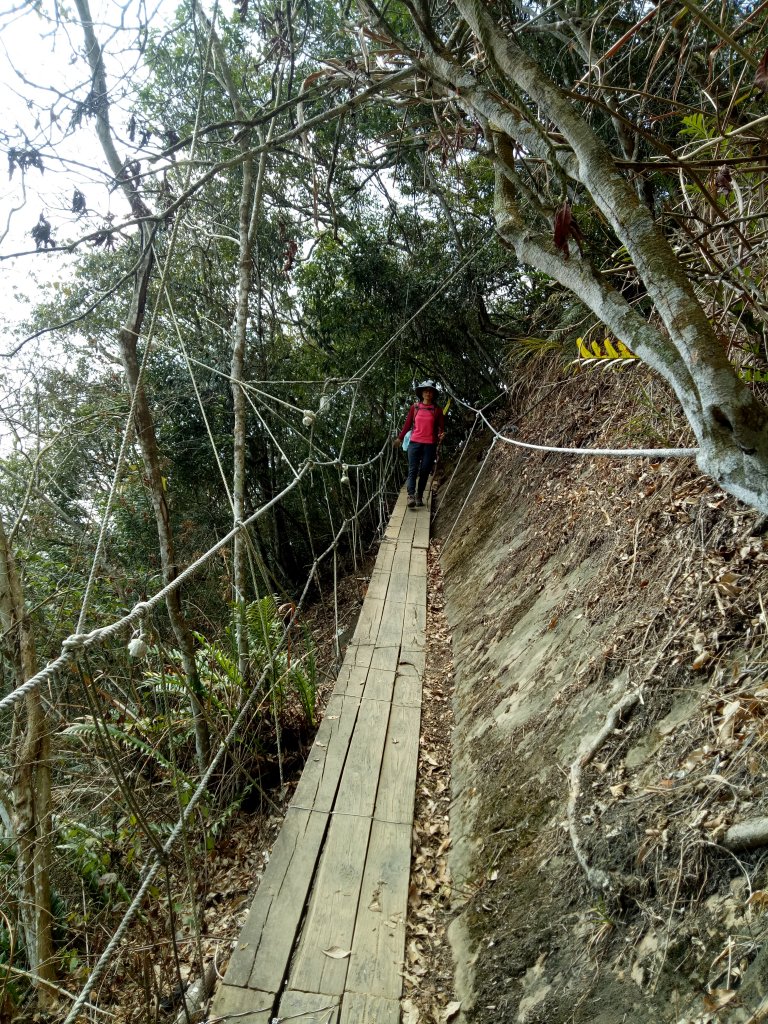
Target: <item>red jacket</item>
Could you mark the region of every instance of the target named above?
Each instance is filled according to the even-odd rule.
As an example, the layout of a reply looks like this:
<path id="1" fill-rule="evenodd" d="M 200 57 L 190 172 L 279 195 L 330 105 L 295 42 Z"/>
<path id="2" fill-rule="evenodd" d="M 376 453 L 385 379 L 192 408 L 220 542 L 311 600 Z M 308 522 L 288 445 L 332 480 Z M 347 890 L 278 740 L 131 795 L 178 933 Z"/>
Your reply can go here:
<path id="1" fill-rule="evenodd" d="M 420 443 L 437 444 L 439 437 L 445 430 L 445 423 L 443 411 L 438 405 L 434 404 L 430 406 L 418 402 L 410 407 L 405 423 L 399 435 L 399 439 L 403 440 L 408 430 L 412 430 L 410 441 Z"/>

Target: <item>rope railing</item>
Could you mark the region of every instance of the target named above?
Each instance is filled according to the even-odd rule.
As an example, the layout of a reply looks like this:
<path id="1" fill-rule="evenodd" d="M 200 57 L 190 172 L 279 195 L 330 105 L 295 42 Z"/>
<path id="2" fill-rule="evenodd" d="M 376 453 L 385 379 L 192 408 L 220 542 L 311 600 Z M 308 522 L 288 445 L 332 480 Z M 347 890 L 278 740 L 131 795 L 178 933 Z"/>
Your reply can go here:
<path id="1" fill-rule="evenodd" d="M 299 597 L 267 664 L 216 750 L 207 768 L 182 810 L 177 822 L 160 851 L 152 850 L 138 880 L 138 887 L 106 946 L 91 970 L 87 980 L 74 1001 L 63 1024 L 73 1024 L 84 1009 L 97 984 L 109 968 L 161 869 L 167 865 L 167 859 L 178 842 L 196 809 L 208 791 L 210 781 L 247 717 L 257 704 L 269 698 L 263 687 L 277 654 L 284 649 L 292 627 L 304 606 L 319 569 L 328 558 L 336 553 L 345 534 L 371 509 L 375 509 L 396 465 L 390 438 L 371 459 L 347 467 L 358 470 L 358 485 L 351 512 L 347 513 L 326 548 L 314 558 Z M 127 614 L 107 625 L 82 634 L 73 634 L 63 642 L 61 654 L 38 673 L 0 702 L 0 709 L 11 707 L 32 689 L 38 687 L 64 666 L 77 660 L 79 653 L 114 636 L 140 619 L 165 598 L 170 591 L 180 586 L 216 553 L 229 543 L 238 532 L 246 529 L 300 485 L 312 470 L 337 466 L 339 460 L 330 460 L 322 466 L 307 459 L 293 480 L 276 496 L 235 527 L 189 566 L 171 583 L 164 587 L 147 600 L 138 603 Z M 361 503 L 359 480 L 365 470 L 379 465 L 378 483 L 365 501 Z"/>
<path id="2" fill-rule="evenodd" d="M 699 447 L 657 448 L 627 448 L 623 449 L 567 447 L 545 445 L 522 441 L 504 434 L 495 428 L 485 414 L 484 409 L 478 409 L 462 399 L 448 387 L 446 389 L 453 400 L 474 414 L 476 418 L 482 420 L 494 436 L 494 440 L 525 449 L 550 453 L 586 456 L 627 457 L 668 458 L 684 458 L 695 457 L 699 452 Z"/>
<path id="3" fill-rule="evenodd" d="M 137 603 L 127 614 L 105 626 L 98 627 L 88 633 L 73 633 L 62 641 L 60 654 L 43 668 L 0 700 L 0 711 L 15 705 L 30 692 L 52 678 L 56 673 L 72 662 L 78 650 L 90 647 L 104 640 L 108 640 L 137 622 L 205 565 L 219 551 L 226 546 L 239 534 L 246 530 L 288 495 L 314 467 L 341 465 L 338 459 L 321 462 L 305 461 L 293 480 L 280 492 L 254 512 L 245 520 L 238 524 L 187 567 L 173 580 L 148 599 Z M 389 439 L 373 458 L 362 463 L 348 464 L 349 469 L 361 470 L 378 462 L 392 446 Z"/>
<path id="4" fill-rule="evenodd" d="M 170 886 L 168 859 L 209 790 L 209 784 L 248 717 L 262 708 L 279 681 L 264 685 L 289 640 L 290 632 L 306 603 L 320 569 L 333 557 L 334 622 L 337 635 L 339 622 L 337 554 L 345 536 L 352 530 L 353 547 L 361 541 L 361 517 L 378 513 L 380 524 L 387 510 L 387 487 L 397 464 L 389 430 L 382 446 L 370 459 L 346 461 L 361 384 L 410 325 L 492 240 L 490 234 L 397 330 L 348 378 L 329 378 L 322 382 L 322 395 L 311 415 L 294 402 L 273 394 L 260 382 L 238 381 L 255 416 L 293 477 L 277 494 L 239 522 L 151 596 L 134 604 L 126 613 L 88 631 L 83 630 L 89 598 L 96 580 L 98 556 L 105 543 L 114 499 L 130 441 L 137 388 L 124 425 L 120 455 L 111 483 L 110 498 L 100 518 L 99 540 L 77 629 L 61 642 L 58 656 L 0 700 L 0 711 L 11 710 L 63 670 L 74 664 L 86 688 L 92 685 L 79 663 L 87 664 L 87 652 L 108 643 L 135 626 L 208 564 L 218 554 L 296 490 L 304 504 L 305 485 L 316 471 L 323 475 L 332 538 L 322 552 L 315 554 L 300 593 L 259 677 L 210 757 L 190 796 L 172 817 L 177 821 L 161 847 L 156 841 L 146 844 L 146 859 L 135 878 L 135 892 L 69 1010 L 64 1024 L 73 1024 L 87 1007 L 100 981 L 122 951 L 121 947 L 162 869 Z M 169 258 L 163 265 L 158 295 L 164 297 L 171 314 L 176 337 L 228 497 L 230 493 L 194 373 L 194 367 L 231 380 L 231 375 L 201 362 L 188 352 L 166 280 Z M 314 417 L 338 416 L 341 396 L 348 405 L 336 443 L 319 445 L 315 438 Z M 279 419 L 298 445 L 304 444 L 304 462 L 293 461 L 267 421 L 267 414 L 274 425 Z M 325 476 L 339 471 L 343 488 L 350 485 L 349 474 L 356 473 L 357 483 L 339 503 L 334 485 L 330 501 Z M 107 744 L 113 744 L 101 706 L 89 699 L 93 723 Z M 117 779 L 122 773 L 109 745 L 103 749 L 111 772 Z M 155 343 L 164 344 L 155 331 L 159 309 L 155 304 L 148 337 Z M 148 823 L 139 817 L 134 827 L 147 838 Z M 146 367 L 151 347 L 148 339 L 141 363 L 142 373 Z M 369 489 L 365 471 L 378 467 Z M 305 433 L 293 419 L 299 415 L 309 430 Z"/>
<path id="5" fill-rule="evenodd" d="M 227 733 L 220 742 L 213 758 L 183 810 L 178 822 L 162 847 L 162 853 L 154 853 L 144 869 L 137 891 L 70 1010 L 63 1024 L 73 1024 L 97 983 L 109 966 L 118 947 L 139 910 L 157 874 L 176 844 L 195 809 L 207 792 L 209 782 L 258 697 L 266 699 L 262 686 L 271 669 L 270 663 L 264 669 Z M 274 653 L 281 650 L 303 606 L 318 569 L 327 558 L 336 551 L 342 538 L 352 523 L 360 518 L 378 499 L 378 492 L 372 495 L 364 505 L 355 507 L 354 514 L 345 518 L 327 548 L 316 557 L 307 575 L 306 581 Z M 369 466 L 377 462 L 391 445 L 387 445 L 374 458 L 363 465 Z M 295 486 L 295 482 L 282 492 L 280 499 Z M 390 475 L 394 465 L 393 460 L 387 468 L 386 476 Z M 153 601 L 159 600 L 161 595 L 156 595 Z M 307 465 L 300 472 L 306 472 Z"/>

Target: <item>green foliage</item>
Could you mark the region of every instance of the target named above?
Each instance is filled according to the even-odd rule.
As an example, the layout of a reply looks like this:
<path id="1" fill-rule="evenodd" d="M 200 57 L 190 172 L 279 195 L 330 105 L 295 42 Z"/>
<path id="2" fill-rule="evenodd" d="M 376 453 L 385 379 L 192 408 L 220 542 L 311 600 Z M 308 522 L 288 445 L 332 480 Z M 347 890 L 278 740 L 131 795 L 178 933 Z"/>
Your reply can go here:
<path id="1" fill-rule="evenodd" d="M 11 900 L 7 898 L 15 889 L 15 858 L 14 851 L 7 836 L 0 836 L 0 890 L 6 895 L 0 915 L 0 1017 L 11 1007 L 17 1006 L 21 1001 L 28 987 L 18 976 L 13 975 L 8 968 L 25 962 L 23 949 L 19 946 L 20 934 L 14 923 L 16 908 L 11 906 Z"/>
<path id="2" fill-rule="evenodd" d="M 681 118 L 681 122 L 682 126 L 679 131 L 680 136 L 686 138 L 696 141 L 708 140 L 719 134 L 714 117 L 706 117 L 701 113 L 695 113 Z"/>
<path id="3" fill-rule="evenodd" d="M 141 755 L 145 763 L 150 760 L 159 769 L 161 775 L 173 780 L 174 785 L 188 796 L 195 788 L 194 780 L 179 770 L 178 766 L 163 755 L 157 745 L 157 736 L 165 732 L 169 723 L 156 719 L 143 719 L 135 717 L 127 729 L 105 722 L 98 725 L 90 719 L 73 723 L 59 733 L 63 737 L 75 737 L 92 741 L 95 747 L 99 738 L 105 736 L 121 748 Z M 154 695 L 172 693 L 179 698 L 186 698 L 186 688 L 178 682 L 155 676 L 156 683 L 149 680 L 144 685 L 153 687 Z M 179 740 L 192 738 L 191 722 L 186 729 L 179 729 Z M 142 739 L 142 735 L 155 738 L 155 745 Z"/>
<path id="4" fill-rule="evenodd" d="M 285 616 L 289 619 L 294 609 L 290 606 L 284 609 L 285 617 L 279 613 L 275 600 L 270 594 L 259 600 L 246 604 L 243 609 L 248 635 L 252 676 L 265 679 L 265 688 L 275 697 L 279 712 L 283 709 L 292 690 L 296 695 L 308 724 L 315 725 L 317 681 L 316 659 L 311 639 L 307 631 L 298 630 L 295 624 L 286 630 Z"/>
<path id="5" fill-rule="evenodd" d="M 549 353 L 564 351 L 562 341 L 554 338 L 524 337 L 510 339 L 509 365 L 513 365 L 531 358 L 540 357 Z"/>
<path id="6" fill-rule="evenodd" d="M 86 885 L 92 898 L 100 905 L 112 906 L 115 902 L 130 903 L 130 895 L 115 869 L 113 851 L 121 850 L 123 863 L 131 859 L 125 857 L 126 845 L 130 840 L 130 831 L 124 828 L 113 830 L 102 826 L 94 827 L 72 819 L 63 818 L 58 823 L 57 849 L 62 852 L 67 864 Z"/>

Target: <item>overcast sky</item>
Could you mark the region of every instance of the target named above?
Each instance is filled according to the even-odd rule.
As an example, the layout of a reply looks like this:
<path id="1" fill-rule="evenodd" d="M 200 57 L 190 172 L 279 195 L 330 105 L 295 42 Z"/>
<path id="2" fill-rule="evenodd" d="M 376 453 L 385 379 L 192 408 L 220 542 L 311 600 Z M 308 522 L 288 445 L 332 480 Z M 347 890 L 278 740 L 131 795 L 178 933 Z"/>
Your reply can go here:
<path id="1" fill-rule="evenodd" d="M 56 9 L 50 0 L 44 0 L 38 12 L 29 5 L 0 11 L 0 83 L 3 94 L 3 116 L 0 120 L 0 140 L 8 157 L 8 174 L 0 174 L 0 321 L 3 328 L 2 352 L 12 347 L 14 328 L 34 300 L 42 296 L 52 280 L 67 276 L 68 255 L 54 252 L 37 252 L 30 232 L 42 216 L 51 224 L 51 236 L 58 244 L 69 242 L 102 223 L 106 215 L 124 216 L 127 210 L 121 193 L 109 190 L 110 177 L 90 121 L 84 119 L 81 127 L 72 129 L 72 118 L 78 101 L 87 95 L 90 74 L 83 54 L 82 33 L 77 24 L 53 20 Z M 143 3 L 133 0 L 124 8 L 108 0 L 91 0 L 97 35 L 104 48 L 115 125 L 124 124 L 123 101 L 137 79 L 137 37 L 140 16 L 158 28 L 173 12 L 175 5 L 169 0 L 149 13 Z M 12 158 L 13 150 L 39 153 L 43 171 L 33 165 L 22 169 Z M 91 217 L 71 211 L 75 188 L 83 194 Z M 1 360 L 0 372 L 8 366 L 7 360 Z"/>

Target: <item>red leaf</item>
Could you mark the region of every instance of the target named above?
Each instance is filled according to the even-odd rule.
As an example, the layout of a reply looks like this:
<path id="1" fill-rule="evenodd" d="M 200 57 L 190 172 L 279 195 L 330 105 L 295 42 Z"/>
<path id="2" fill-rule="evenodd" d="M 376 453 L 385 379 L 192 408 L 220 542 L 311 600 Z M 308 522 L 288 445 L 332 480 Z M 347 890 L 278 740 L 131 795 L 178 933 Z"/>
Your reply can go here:
<path id="1" fill-rule="evenodd" d="M 562 252 L 566 260 L 569 256 L 568 238 L 571 233 L 572 213 L 570 205 L 566 200 L 561 207 L 557 210 L 554 220 L 554 243 L 557 249 Z"/>
<path id="2" fill-rule="evenodd" d="M 722 165 L 717 171 L 715 177 L 715 185 L 717 191 L 727 194 L 732 190 L 733 181 L 731 171 L 727 165 Z"/>
<path id="3" fill-rule="evenodd" d="M 287 242 L 285 253 L 285 261 L 283 267 L 283 272 L 287 274 L 293 269 L 295 257 L 298 251 L 298 243 L 292 239 Z"/>
<path id="4" fill-rule="evenodd" d="M 580 250 L 583 239 L 582 233 L 577 223 L 573 217 L 570 203 L 566 200 L 556 212 L 554 222 L 554 244 L 567 260 L 569 256 L 568 238 L 573 238 Z"/>

